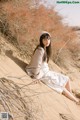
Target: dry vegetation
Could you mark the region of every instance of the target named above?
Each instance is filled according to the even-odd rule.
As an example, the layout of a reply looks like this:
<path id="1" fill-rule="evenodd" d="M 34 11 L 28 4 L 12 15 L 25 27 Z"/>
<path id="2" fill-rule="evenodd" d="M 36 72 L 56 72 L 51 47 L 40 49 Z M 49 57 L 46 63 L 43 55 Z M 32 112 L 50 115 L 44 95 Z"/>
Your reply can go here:
<path id="1" fill-rule="evenodd" d="M 6 78 L 0 78 L 0 112 L 8 112 L 10 115 L 10 120 L 20 120 L 18 119 L 27 120 L 40 120 L 41 118 L 41 111 L 40 113 L 41 109 L 40 104 L 34 100 L 33 101 L 33 97 L 37 96 L 39 94 L 38 92 L 32 91 L 33 90 L 28 87 L 33 83 L 31 83 L 26 85 L 22 85 L 18 84 L 18 85 L 14 82 L 13 81 Z M 27 95 L 25 94 L 23 90 L 25 89 L 27 94 Z M 38 99 L 37 97 L 35 98 Z"/>
<path id="2" fill-rule="evenodd" d="M 54 10 L 45 8 L 43 5 L 38 6 L 38 0 L 35 2 L 31 0 L 18 0 L 20 1 L 15 0 L 11 0 L 7 2 L 1 2 L 0 17 L 0 30 L 5 36 L 6 34 L 7 39 L 11 41 L 14 44 L 21 50 L 24 55 L 25 52 L 25 55 L 30 56 L 33 50 L 38 42 L 39 36 L 41 32 L 41 31 L 45 30 L 50 32 L 52 36 L 52 40 L 53 44 L 52 43 L 53 51 L 53 55 L 52 57 L 55 62 L 56 60 L 60 50 L 65 44 L 66 47 L 65 43 L 72 41 L 75 36 L 75 35 L 72 29 L 67 26 L 63 26 L 63 24 L 61 22 L 62 18 L 58 15 L 57 14 Z M 37 7 L 33 7 L 36 6 L 37 4 Z M 30 47 L 31 46 L 33 47 Z"/>

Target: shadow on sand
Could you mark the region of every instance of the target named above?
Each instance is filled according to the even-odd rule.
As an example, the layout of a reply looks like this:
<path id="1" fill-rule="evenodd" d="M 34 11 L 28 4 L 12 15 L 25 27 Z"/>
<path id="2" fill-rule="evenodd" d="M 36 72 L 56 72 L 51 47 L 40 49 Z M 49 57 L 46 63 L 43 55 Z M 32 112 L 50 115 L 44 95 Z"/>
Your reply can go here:
<path id="1" fill-rule="evenodd" d="M 19 67 L 25 71 L 25 68 L 28 64 L 14 56 L 13 55 L 13 51 L 12 50 L 8 50 L 5 52 L 6 56 L 7 56 L 15 62 Z"/>

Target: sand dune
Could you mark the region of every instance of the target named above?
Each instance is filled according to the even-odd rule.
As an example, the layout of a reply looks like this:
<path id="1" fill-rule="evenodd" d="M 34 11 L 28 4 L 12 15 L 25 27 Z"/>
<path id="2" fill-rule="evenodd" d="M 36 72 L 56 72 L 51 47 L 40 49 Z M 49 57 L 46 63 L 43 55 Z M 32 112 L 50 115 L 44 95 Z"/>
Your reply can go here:
<path id="1" fill-rule="evenodd" d="M 12 83 L 12 84 L 17 86 L 17 87 L 12 86 L 14 87 L 14 91 L 15 89 L 19 90 L 20 94 L 21 95 L 14 93 L 17 95 L 17 99 L 14 99 L 13 104 L 13 105 L 16 104 L 16 106 L 19 106 L 23 104 L 15 101 L 20 97 L 25 101 L 25 105 L 26 104 L 29 102 L 30 114 L 32 114 L 33 118 L 33 120 L 35 120 L 35 118 L 38 120 L 80 120 L 80 106 L 75 104 L 75 103 L 64 96 L 60 94 L 59 94 L 42 83 L 40 82 L 36 84 L 33 81 L 30 77 L 26 74 L 25 69 L 24 69 L 27 64 L 27 62 L 25 62 L 20 59 L 16 56 L 14 56 L 14 50 L 17 52 L 15 48 L 12 46 L 6 43 L 5 46 L 4 54 L 3 55 L 3 51 L 0 56 L 0 79 L 7 82 L 6 86 L 9 87 L 10 90 L 11 88 L 12 90 L 10 80 Z M 16 110 L 15 106 L 11 112 L 13 115 L 15 119 L 13 120 L 27 120 L 27 118 L 25 118 L 25 114 L 22 114 L 23 111 L 21 112 L 20 110 Z M 54 68 L 57 72 L 64 72 L 66 71 L 62 71 L 57 65 L 55 65 L 51 60 L 49 64 L 51 66 L 53 66 L 52 69 Z M 74 89 L 74 84 L 76 83 L 75 79 L 74 81 L 71 81 L 72 86 Z M 3 107 L 4 106 L 1 106 L 0 111 L 5 111 Z M 0 40 L 3 42 L 4 41 L 2 37 Z M 8 47 L 8 48 L 6 47 L 7 45 Z M 26 108 L 24 109 L 25 111 L 26 109 Z M 5 86 L 3 89 L 4 90 Z M 30 100 L 32 101 L 28 101 L 29 100 Z M 21 114 L 22 116 L 19 115 Z M 11 109 L 13 108 L 9 108 Z M 23 108 L 21 109 L 23 110 Z M 28 99 L 29 98 L 31 99 Z"/>

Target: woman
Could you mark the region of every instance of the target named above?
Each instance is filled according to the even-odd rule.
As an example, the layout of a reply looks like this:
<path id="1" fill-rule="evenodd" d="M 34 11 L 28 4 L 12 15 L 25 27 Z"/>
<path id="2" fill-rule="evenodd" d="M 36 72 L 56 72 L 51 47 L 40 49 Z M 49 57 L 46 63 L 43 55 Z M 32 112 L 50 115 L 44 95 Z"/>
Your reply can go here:
<path id="1" fill-rule="evenodd" d="M 69 77 L 59 73 L 53 72 L 55 71 L 50 71 L 48 66 L 48 62 L 51 55 L 51 36 L 48 32 L 44 31 L 41 35 L 40 38 L 40 42 L 39 44 L 34 51 L 30 64 L 26 67 L 26 70 L 27 74 L 33 78 L 35 78 L 39 80 L 40 80 L 51 88 L 58 92 L 63 94 L 70 99 L 74 101 L 78 104 L 80 103 L 78 99 L 74 96 L 73 95 L 71 91 L 70 82 Z"/>

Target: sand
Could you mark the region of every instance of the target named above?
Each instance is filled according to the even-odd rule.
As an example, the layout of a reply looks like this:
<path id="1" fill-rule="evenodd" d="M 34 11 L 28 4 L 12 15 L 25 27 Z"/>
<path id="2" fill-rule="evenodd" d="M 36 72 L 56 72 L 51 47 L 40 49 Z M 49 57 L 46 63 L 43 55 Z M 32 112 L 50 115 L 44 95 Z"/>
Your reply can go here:
<path id="1" fill-rule="evenodd" d="M 18 57 L 13 55 L 9 49 L 9 51 L 5 50 L 5 54 L 1 54 L 0 57 L 0 79 L 5 78 L 7 80 L 11 81 L 15 84 L 21 88 L 16 88 L 21 90 L 20 91 L 22 98 L 24 98 L 26 102 L 28 102 L 28 98 L 29 96 L 31 101 L 29 101 L 30 113 L 31 114 L 38 120 L 80 120 L 80 106 L 75 104 L 75 103 L 64 96 L 60 94 L 59 94 L 47 86 L 40 82 L 36 84 L 36 83 L 33 82 L 33 79 L 32 79 L 27 75 L 25 71 L 25 67 L 27 64 L 27 62 L 21 61 Z M 19 109 L 18 112 L 15 107 L 14 110 L 16 112 L 12 112 L 13 115 L 15 119 L 13 120 L 25 120 L 24 116 L 23 113 L 21 118 L 19 114 L 18 116 Z M 62 70 L 56 65 L 51 61 L 50 62 L 50 66 L 54 66 L 52 67 L 58 72 L 62 72 Z M 73 88 L 75 88 L 77 85 L 75 80 L 70 82 Z M 3 106 L 2 108 L 1 106 L 0 111 L 4 111 Z M 15 103 L 17 99 L 16 98 L 13 102 L 14 105 Z M 17 102 L 18 107 L 21 104 Z M 33 120 L 35 120 L 34 118 L 33 116 Z M 18 97 L 18 94 L 17 95 Z M 27 117 L 26 119 L 27 120 Z"/>

